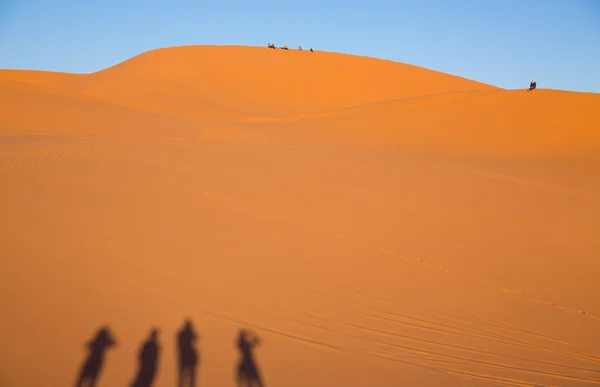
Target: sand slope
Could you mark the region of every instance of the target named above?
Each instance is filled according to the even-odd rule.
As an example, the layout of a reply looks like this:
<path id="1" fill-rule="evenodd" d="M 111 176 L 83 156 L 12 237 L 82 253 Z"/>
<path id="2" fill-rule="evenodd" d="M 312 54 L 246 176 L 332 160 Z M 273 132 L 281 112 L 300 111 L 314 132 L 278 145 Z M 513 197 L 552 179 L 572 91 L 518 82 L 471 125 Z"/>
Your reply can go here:
<path id="1" fill-rule="evenodd" d="M 600 274 L 600 95 L 547 90 L 511 91 L 404 64 L 331 53 L 286 51 L 244 47 L 178 47 L 152 51 L 93 74 L 64 74 L 28 71 L 0 71 L 1 120 L 0 125 L 0 326 L 0 386 L 71 386 L 86 354 L 83 345 L 100 325 L 110 325 L 119 345 L 109 352 L 98 386 L 129 385 L 137 368 L 136 350 L 152 327 L 159 326 L 162 351 L 155 387 L 172 386 L 176 381 L 175 332 L 189 316 L 201 335 L 199 385 L 234 386 L 233 369 L 238 356 L 233 345 L 237 329 L 250 326 L 264 339 L 255 356 L 268 386 L 600 386 L 600 306 L 597 279 Z"/>

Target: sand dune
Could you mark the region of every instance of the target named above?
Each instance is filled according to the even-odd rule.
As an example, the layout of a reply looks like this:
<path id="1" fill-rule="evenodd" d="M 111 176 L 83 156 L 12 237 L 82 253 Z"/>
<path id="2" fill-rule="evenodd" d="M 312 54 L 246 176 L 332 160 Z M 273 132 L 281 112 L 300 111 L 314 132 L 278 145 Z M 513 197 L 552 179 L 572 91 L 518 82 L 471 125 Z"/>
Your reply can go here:
<path id="1" fill-rule="evenodd" d="M 593 94 L 568 93 L 550 90 L 538 90 L 531 95 L 518 91 L 455 92 L 418 97 L 397 99 L 323 112 L 319 114 L 281 118 L 251 118 L 241 122 L 256 123 L 267 133 L 276 137 L 288 136 L 295 139 L 301 136 L 307 137 L 307 143 L 322 142 L 334 145 L 341 142 L 354 146 L 373 146 L 378 148 L 403 149 L 462 155 L 468 154 L 482 156 L 587 158 L 599 155 L 600 132 L 598 128 L 600 121 L 600 96 Z M 323 124 L 322 129 L 319 124 L 312 131 L 313 120 Z"/>
<path id="2" fill-rule="evenodd" d="M 72 386 L 86 353 L 84 346 L 99 326 L 108 324 L 118 343 L 108 352 L 98 386 L 129 385 L 137 369 L 136 352 L 152 327 L 159 327 L 162 350 L 155 387 L 176 384 L 175 333 L 189 316 L 200 334 L 199 386 L 233 386 L 237 354 L 234 344 L 238 328 L 252 328 L 263 339 L 255 354 L 267 386 L 600 386 L 600 306 L 597 279 L 600 274 L 600 96 L 550 90 L 507 90 L 410 65 L 341 54 L 246 47 L 178 47 L 151 51 L 91 75 L 0 70 L 1 120 L 0 127 L 0 298 L 3 314 L 0 324 L 0 386 Z"/>

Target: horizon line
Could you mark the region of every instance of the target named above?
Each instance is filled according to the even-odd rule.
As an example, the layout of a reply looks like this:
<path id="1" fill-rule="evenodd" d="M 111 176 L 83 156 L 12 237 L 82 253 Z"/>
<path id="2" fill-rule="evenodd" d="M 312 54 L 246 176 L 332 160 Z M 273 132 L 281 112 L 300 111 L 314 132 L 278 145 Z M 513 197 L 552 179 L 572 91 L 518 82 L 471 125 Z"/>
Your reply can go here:
<path id="1" fill-rule="evenodd" d="M 73 75 L 92 75 L 117 66 L 142 55 L 156 51 L 180 48 L 254 48 L 258 49 L 262 48 L 269 49 L 268 47 L 260 45 L 222 44 L 182 44 L 180 45 L 160 46 L 139 52 L 113 64 L 95 71 L 87 72 L 74 72 L 55 70 L 46 70 L 37 68 L 0 68 L 0 72 L 9 72 L 13 71 L 24 72 L 36 72 Z M 359 54 L 354 54 L 336 51 L 316 50 L 313 49 L 315 52 L 361 58 L 371 59 L 409 66 L 427 70 L 460 78 L 495 87 L 504 91 L 512 91 L 526 89 L 526 87 L 510 89 L 487 83 L 468 77 L 441 71 L 418 65 L 385 58 Z M 557 91 L 573 93 L 588 94 L 600 94 L 600 92 L 581 91 L 565 89 L 543 88 L 539 88 L 539 90 Z M 298 49 L 290 48 L 289 51 L 298 51 Z M 302 49 L 307 51 L 311 49 Z"/>

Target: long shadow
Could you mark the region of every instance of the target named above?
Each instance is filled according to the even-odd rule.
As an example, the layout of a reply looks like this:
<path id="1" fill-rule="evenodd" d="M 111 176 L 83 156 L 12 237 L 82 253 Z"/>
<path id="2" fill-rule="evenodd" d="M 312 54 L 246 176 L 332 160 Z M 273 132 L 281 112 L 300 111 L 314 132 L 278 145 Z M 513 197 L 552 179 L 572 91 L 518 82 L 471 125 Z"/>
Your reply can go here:
<path id="1" fill-rule="evenodd" d="M 196 381 L 196 370 L 199 362 L 199 358 L 195 343 L 199 338 L 193 326 L 192 322 L 189 319 L 185 321 L 184 325 L 177 334 L 178 354 L 179 365 L 178 374 L 178 387 L 183 387 L 187 379 L 187 386 L 195 387 Z"/>
<path id="2" fill-rule="evenodd" d="M 240 360 L 237 367 L 236 378 L 237 386 L 240 387 L 245 386 L 250 387 L 255 386 L 260 387 L 264 387 L 263 381 L 254 357 L 254 348 L 260 344 L 260 340 L 256 335 L 246 330 L 242 329 L 239 332 L 237 343 L 237 347 L 240 352 Z"/>
<path id="3" fill-rule="evenodd" d="M 86 343 L 86 346 L 90 352 L 82 366 L 75 384 L 76 387 L 81 387 L 86 386 L 91 387 L 95 387 L 104 365 L 105 352 L 116 345 L 116 341 L 110 331 L 108 327 L 104 326 L 99 328 L 94 337 Z"/>
<path id="4" fill-rule="evenodd" d="M 137 375 L 131 385 L 131 387 L 149 387 L 153 384 L 158 368 L 158 361 L 160 353 L 160 346 L 157 340 L 159 331 L 156 328 L 151 330 L 148 338 L 143 342 L 138 354 L 139 366 Z"/>

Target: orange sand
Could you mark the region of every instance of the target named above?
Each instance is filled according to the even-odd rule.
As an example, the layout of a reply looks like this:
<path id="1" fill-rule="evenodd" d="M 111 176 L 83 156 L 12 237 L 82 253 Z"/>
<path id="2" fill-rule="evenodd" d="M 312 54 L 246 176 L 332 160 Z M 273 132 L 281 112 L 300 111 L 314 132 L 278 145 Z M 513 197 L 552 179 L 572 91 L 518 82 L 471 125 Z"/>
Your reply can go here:
<path id="1" fill-rule="evenodd" d="M 137 369 L 136 349 L 154 325 L 161 329 L 162 356 L 155 387 L 173 386 L 176 382 L 175 332 L 189 316 L 200 333 L 199 386 L 234 386 L 233 368 L 238 356 L 233 345 L 237 329 L 250 326 L 264 341 L 255 354 L 267 386 L 378 386 L 600 386 L 600 95 L 546 90 L 507 90 L 405 64 L 331 53 L 240 47 L 180 47 L 151 51 L 97 73 L 81 75 L 25 71 L 0 71 L 0 309 L 0 387 L 47 387 L 72 385 L 86 353 L 83 345 L 100 325 L 109 324 L 119 344 L 109 352 L 98 386 L 127 386 Z"/>

